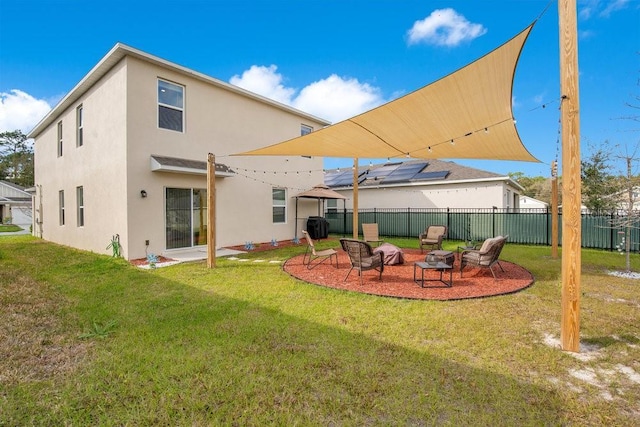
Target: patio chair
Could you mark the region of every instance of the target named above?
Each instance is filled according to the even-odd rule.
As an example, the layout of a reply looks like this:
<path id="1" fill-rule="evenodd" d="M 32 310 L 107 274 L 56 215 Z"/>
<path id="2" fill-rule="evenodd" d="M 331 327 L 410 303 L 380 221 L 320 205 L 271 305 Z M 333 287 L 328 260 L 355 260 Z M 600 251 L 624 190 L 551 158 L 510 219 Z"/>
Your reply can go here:
<path id="1" fill-rule="evenodd" d="M 370 244 L 364 241 L 353 239 L 342 238 L 340 240 L 342 248 L 348 255 L 351 263 L 351 267 L 344 280 L 345 282 L 353 269 L 358 270 L 361 286 L 362 284 L 362 271 L 375 270 L 379 271 L 379 277 L 382 281 L 382 273 L 384 269 L 384 252 L 374 252 Z"/>
<path id="2" fill-rule="evenodd" d="M 419 243 L 422 254 L 424 247 L 430 247 L 431 249 L 442 250 L 442 242 L 448 230 L 447 226 L 441 225 L 432 225 L 427 227 L 423 233 L 419 234 Z"/>
<path id="3" fill-rule="evenodd" d="M 379 246 L 385 240 L 380 239 L 378 229 L 378 223 L 363 223 L 362 226 L 363 236 L 363 240 L 368 243 L 376 243 L 376 246 Z"/>
<path id="4" fill-rule="evenodd" d="M 336 268 L 338 268 L 338 260 L 337 251 L 333 249 L 326 249 L 320 251 L 316 250 L 313 240 L 307 231 L 301 230 L 308 244 L 303 259 L 303 264 L 306 265 L 307 269 L 313 269 L 318 265 L 328 260 L 331 265 L 332 258 L 335 257 Z"/>
<path id="5" fill-rule="evenodd" d="M 493 269 L 493 265 L 497 264 L 504 273 L 504 270 L 499 262 L 499 257 L 508 237 L 497 236 L 497 237 L 486 239 L 480 249 L 464 250 L 460 255 L 460 273 L 462 278 L 463 268 L 468 265 L 483 268 L 489 268 L 495 280 L 497 278 Z"/>

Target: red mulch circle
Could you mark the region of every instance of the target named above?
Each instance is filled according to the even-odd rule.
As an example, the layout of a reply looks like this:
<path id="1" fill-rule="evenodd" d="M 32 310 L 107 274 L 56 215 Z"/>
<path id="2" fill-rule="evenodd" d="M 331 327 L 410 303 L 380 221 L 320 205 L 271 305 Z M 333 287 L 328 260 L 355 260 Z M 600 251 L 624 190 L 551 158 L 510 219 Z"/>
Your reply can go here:
<path id="1" fill-rule="evenodd" d="M 417 249 L 403 249 L 405 263 L 400 265 L 385 265 L 380 282 L 378 271 L 370 270 L 363 272 L 363 282 L 361 286 L 357 270 L 351 272 L 346 282 L 344 280 L 350 267 L 350 262 L 346 253 L 341 248 L 338 252 L 338 268 L 326 261 L 310 270 L 303 264 L 303 255 L 298 255 L 287 260 L 283 266 L 283 270 L 292 276 L 309 283 L 332 288 L 389 297 L 414 299 L 450 300 L 477 298 L 513 293 L 529 287 L 534 281 L 533 275 L 521 266 L 505 261 L 499 261 L 505 271 L 503 272 L 498 265 L 493 266 L 497 279 L 493 277 L 490 270 L 467 266 L 461 278 L 458 259 L 454 263 L 452 287 L 445 287 L 441 282 L 427 282 L 423 288 L 413 280 L 414 263 L 425 260 L 426 254 Z M 439 278 L 439 271 L 425 270 L 425 277 L 430 279 Z M 449 271 L 442 274 L 448 279 Z M 420 277 L 420 268 L 416 272 Z"/>

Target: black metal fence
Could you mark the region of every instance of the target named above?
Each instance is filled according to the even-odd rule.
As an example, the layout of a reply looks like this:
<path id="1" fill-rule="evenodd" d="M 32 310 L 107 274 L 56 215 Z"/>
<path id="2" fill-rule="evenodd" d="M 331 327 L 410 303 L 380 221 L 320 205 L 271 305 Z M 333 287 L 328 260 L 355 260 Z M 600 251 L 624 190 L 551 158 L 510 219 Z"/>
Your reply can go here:
<path id="1" fill-rule="evenodd" d="M 542 209 L 447 209 L 425 208 L 378 208 L 358 210 L 359 234 L 363 223 L 378 223 L 379 234 L 383 236 L 408 237 L 416 237 L 429 225 L 438 224 L 448 226 L 447 239 L 478 242 L 497 235 L 509 235 L 509 242 L 516 243 L 540 245 L 551 245 L 552 221 L 552 214 L 550 210 Z M 631 251 L 640 251 L 640 215 L 636 212 L 628 218 L 623 211 L 603 214 L 582 213 L 582 247 L 615 250 L 622 243 L 627 223 L 631 223 Z M 328 209 L 325 213 L 331 233 L 347 235 L 353 235 L 353 210 Z M 558 238 L 561 245 L 562 234 L 562 214 L 558 218 Z"/>

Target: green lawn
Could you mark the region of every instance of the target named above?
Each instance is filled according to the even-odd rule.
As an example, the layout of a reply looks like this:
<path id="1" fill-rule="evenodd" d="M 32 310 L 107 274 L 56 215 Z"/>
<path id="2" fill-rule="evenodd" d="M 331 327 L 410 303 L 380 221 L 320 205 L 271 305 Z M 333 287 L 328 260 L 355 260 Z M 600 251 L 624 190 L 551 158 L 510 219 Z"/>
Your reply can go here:
<path id="1" fill-rule="evenodd" d="M 23 229 L 22 228 L 16 225 L 10 224 L 0 224 L 0 232 L 15 232 L 20 231 Z"/>
<path id="2" fill-rule="evenodd" d="M 323 288 L 290 278 L 277 262 L 304 251 L 304 245 L 246 254 L 247 262 L 218 258 L 216 269 L 206 269 L 206 262 L 188 263 L 152 270 L 141 270 L 120 259 L 74 250 L 25 236 L 0 237 L 0 425 L 532 425 L 640 425 L 640 281 L 609 276 L 605 271 L 624 267 L 624 258 L 616 253 L 584 250 L 581 295 L 581 354 L 560 351 L 560 261 L 549 258 L 550 248 L 506 244 L 502 258 L 526 266 L 536 277 L 534 285 L 519 293 L 491 298 L 445 302 L 400 300 Z M 390 240 L 399 246 L 416 247 L 416 241 Z M 633 254 L 633 269 L 640 271 L 640 257 Z M 323 241 L 318 247 L 337 246 L 335 241 Z M 451 250 L 458 242 L 446 242 Z"/>

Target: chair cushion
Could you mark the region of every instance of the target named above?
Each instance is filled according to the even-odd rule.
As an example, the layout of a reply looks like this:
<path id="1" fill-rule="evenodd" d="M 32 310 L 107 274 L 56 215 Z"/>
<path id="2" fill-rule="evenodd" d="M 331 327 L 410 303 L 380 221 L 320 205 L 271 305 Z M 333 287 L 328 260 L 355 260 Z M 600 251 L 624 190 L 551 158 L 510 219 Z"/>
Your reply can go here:
<path id="1" fill-rule="evenodd" d="M 485 252 L 490 249 L 490 248 L 497 240 L 501 238 L 499 235 L 498 237 L 490 238 L 486 239 L 483 244 L 481 248 L 480 247 L 480 252 Z"/>

